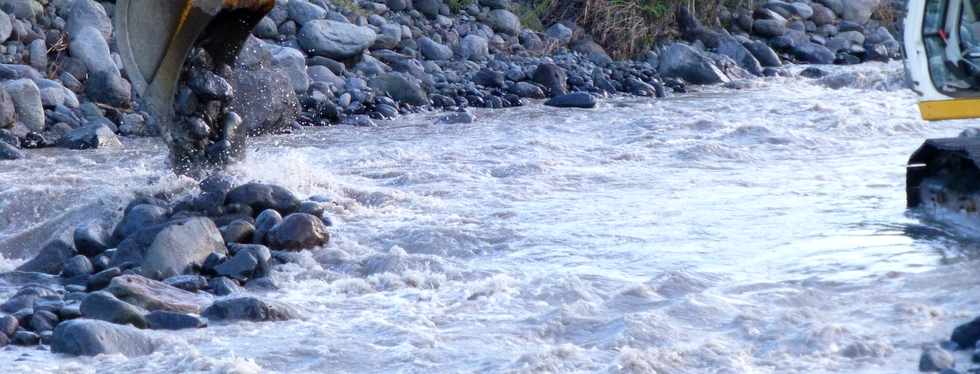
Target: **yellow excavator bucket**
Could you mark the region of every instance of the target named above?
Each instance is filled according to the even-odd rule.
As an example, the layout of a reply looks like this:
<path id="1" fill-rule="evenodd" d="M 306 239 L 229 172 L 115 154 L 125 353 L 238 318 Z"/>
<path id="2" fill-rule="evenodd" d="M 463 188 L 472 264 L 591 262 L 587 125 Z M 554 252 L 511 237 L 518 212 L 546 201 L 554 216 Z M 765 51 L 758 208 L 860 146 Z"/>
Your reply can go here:
<path id="1" fill-rule="evenodd" d="M 205 48 L 217 63 L 231 64 L 254 27 L 275 6 L 275 0 L 117 0 L 115 8 L 115 24 L 118 48 L 127 74 L 135 90 L 143 100 L 146 110 L 158 120 L 167 139 L 166 129 L 173 116 L 173 100 L 184 62 L 193 47 L 198 46 Z"/>

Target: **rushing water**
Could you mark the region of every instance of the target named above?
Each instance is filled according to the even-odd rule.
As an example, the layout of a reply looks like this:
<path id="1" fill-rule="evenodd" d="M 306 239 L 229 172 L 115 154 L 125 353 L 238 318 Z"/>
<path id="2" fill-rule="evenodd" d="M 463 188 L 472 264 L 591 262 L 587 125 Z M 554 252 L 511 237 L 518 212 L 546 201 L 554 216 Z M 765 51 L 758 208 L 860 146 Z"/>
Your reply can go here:
<path id="1" fill-rule="evenodd" d="M 298 305 L 309 318 L 290 322 L 225 324 L 192 331 L 153 333 L 166 343 L 150 356 L 74 358 L 26 348 L 0 348 L 5 371 L 136 372 L 655 372 L 664 373 L 913 372 L 922 343 L 937 341 L 979 308 L 976 241 L 936 223 L 924 221 L 904 210 L 904 163 L 925 137 L 955 136 L 968 122 L 926 125 L 918 119 L 912 92 L 900 90 L 898 65 L 872 65 L 836 70 L 829 83 L 849 82 L 841 89 L 799 78 L 769 78 L 736 90 L 715 87 L 665 100 L 613 98 L 594 110 L 562 110 L 535 105 L 513 110 L 478 112 L 479 121 L 468 125 L 432 125 L 435 114 L 410 116 L 369 129 L 340 126 L 257 140 L 248 160 L 233 171 L 241 179 L 280 183 L 305 195 L 327 195 L 334 200 L 332 244 L 273 272 L 281 290 L 253 292 Z M 81 152 L 46 150 L 31 153 L 28 160 L 4 163 L 0 172 L 0 255 L 0 270 L 10 270 L 47 237 L 89 219 L 111 220 L 134 191 L 179 191 L 195 184 L 165 172 L 162 146 L 152 139 L 128 140 L 124 149 Z"/>

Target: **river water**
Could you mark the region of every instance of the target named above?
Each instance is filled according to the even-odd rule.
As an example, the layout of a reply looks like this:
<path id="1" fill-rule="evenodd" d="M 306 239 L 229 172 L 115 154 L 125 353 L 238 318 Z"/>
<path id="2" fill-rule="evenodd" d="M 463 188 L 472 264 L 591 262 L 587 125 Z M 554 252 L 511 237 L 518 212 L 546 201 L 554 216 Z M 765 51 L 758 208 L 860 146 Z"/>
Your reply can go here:
<path id="1" fill-rule="evenodd" d="M 970 122 L 926 124 L 919 120 L 913 93 L 901 89 L 899 65 L 869 64 L 833 70 L 832 82 L 849 82 L 839 89 L 801 78 L 767 78 L 736 90 L 714 87 L 667 99 L 609 99 L 596 110 L 562 110 L 535 105 L 512 110 L 480 111 L 474 125 L 433 125 L 434 114 L 407 116 L 375 128 L 333 127 L 257 139 L 247 161 L 233 168 L 238 179 L 280 183 L 304 195 L 326 195 L 332 199 L 333 239 L 327 248 L 307 253 L 302 262 L 279 267 L 272 276 L 281 289 L 254 293 L 298 305 L 308 318 L 289 322 L 217 324 L 202 330 L 152 333 L 164 342 L 152 356 L 73 358 L 31 348 L 0 348 L 0 362 L 15 372 L 477 372 L 794 373 L 845 372 L 914 372 L 922 344 L 939 340 L 980 308 L 980 278 L 974 270 L 980 247 L 962 230 L 936 223 L 904 209 L 904 164 L 925 137 L 954 136 Z M 175 191 L 194 184 L 166 173 L 163 147 L 154 139 L 126 139 L 123 149 L 76 152 L 53 149 L 32 152 L 27 160 L 2 164 L 0 180 L 0 270 L 11 270 L 51 235 L 84 220 L 111 220 L 134 192 Z M 0 287 L 2 297 L 15 290 Z"/>

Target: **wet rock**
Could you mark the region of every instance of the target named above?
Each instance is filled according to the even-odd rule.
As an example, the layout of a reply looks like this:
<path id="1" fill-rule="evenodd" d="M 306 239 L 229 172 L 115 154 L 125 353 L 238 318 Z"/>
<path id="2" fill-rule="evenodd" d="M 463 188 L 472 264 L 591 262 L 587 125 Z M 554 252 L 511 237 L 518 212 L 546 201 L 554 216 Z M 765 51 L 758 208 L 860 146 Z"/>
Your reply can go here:
<path id="1" fill-rule="evenodd" d="M 18 314 L 27 309 L 28 315 L 36 301 L 47 298 L 57 298 L 58 296 L 56 292 L 46 287 L 33 285 L 22 288 L 10 298 L 2 304 L 0 304 L 0 312 L 13 314 L 19 318 Z M 21 324 L 27 324 L 22 322 Z"/>
<path id="2" fill-rule="evenodd" d="M 128 274 L 113 278 L 106 291 L 126 302 L 150 311 L 162 310 L 186 313 L 199 313 L 212 300 L 205 294 L 199 294 L 186 291 L 164 283 L 133 274 Z"/>
<path id="3" fill-rule="evenodd" d="M 110 267 L 95 274 L 89 278 L 86 284 L 86 289 L 89 291 L 101 290 L 109 285 L 112 279 L 121 275 L 123 271 L 117 267 Z"/>
<path id="4" fill-rule="evenodd" d="M 229 100 L 234 94 L 234 90 L 231 84 L 223 78 L 211 71 L 204 69 L 194 69 L 188 82 L 189 88 L 200 98 L 206 101 L 218 100 L 223 101 Z"/>
<path id="5" fill-rule="evenodd" d="M 538 86 L 528 82 L 517 82 L 517 83 L 509 87 L 509 91 L 521 97 L 537 99 L 542 99 L 547 97 L 543 90 Z"/>
<path id="6" fill-rule="evenodd" d="M 296 93 L 304 93 L 309 89 L 311 82 L 306 70 L 307 69 L 305 57 L 299 50 L 292 48 L 284 47 L 276 50 L 273 54 L 273 66 L 286 74 L 289 79 L 291 85 Z"/>
<path id="7" fill-rule="evenodd" d="M 32 80 L 26 79 L 18 79 L 10 81 L 4 82 L 4 87 L 11 97 L 17 118 L 22 123 L 30 129 L 39 132 L 44 130 L 45 126 L 45 116 L 39 88 Z"/>
<path id="8" fill-rule="evenodd" d="M 210 219 L 202 217 L 194 217 L 169 222 L 144 229 L 120 243 L 118 251 L 113 258 L 112 265 L 118 265 L 128 262 L 140 265 L 143 276 L 155 279 L 163 279 L 171 276 L 188 273 L 202 266 L 206 258 L 213 252 L 224 253 L 225 247 L 220 232 Z"/>
<path id="9" fill-rule="evenodd" d="M 10 341 L 15 345 L 22 346 L 34 346 L 40 344 L 40 336 L 36 333 L 24 330 L 16 332 Z"/>
<path id="10" fill-rule="evenodd" d="M 113 235 L 117 240 L 122 240 L 139 231 L 151 226 L 165 222 L 169 216 L 169 210 L 160 206 L 152 204 L 137 204 L 126 211 L 122 220 L 116 226 Z"/>
<path id="11" fill-rule="evenodd" d="M 253 243 L 258 244 L 264 244 L 267 238 L 267 234 L 277 225 L 282 222 L 283 218 L 275 209 L 267 209 L 262 211 L 256 219 L 255 230 L 253 237 Z"/>
<path id="12" fill-rule="evenodd" d="M 70 258 L 76 255 L 77 251 L 72 244 L 60 239 L 55 239 L 45 245 L 35 257 L 18 267 L 16 271 L 29 272 L 38 272 L 55 275 L 59 274 L 63 268 L 63 264 Z"/>
<path id="13" fill-rule="evenodd" d="M 245 126 L 245 133 L 252 134 L 262 134 L 275 132 L 288 128 L 294 123 L 300 112 L 300 105 L 292 84 L 287 75 L 271 66 L 271 56 L 257 52 L 264 49 L 258 45 L 263 42 L 251 37 L 245 44 L 242 54 L 239 58 L 239 62 L 255 60 L 253 64 L 240 64 L 233 70 L 231 82 L 235 94 L 230 105 L 235 108 Z M 249 57 L 249 52 L 256 56 Z M 243 148 L 237 152 L 244 152 Z"/>
<path id="14" fill-rule="evenodd" d="M 426 92 L 422 89 L 419 81 L 413 77 L 403 73 L 392 72 L 380 75 L 371 79 L 369 85 L 373 89 L 377 92 L 385 94 L 397 101 L 418 106 L 428 105 L 430 103 Z"/>
<path id="15" fill-rule="evenodd" d="M 93 273 L 93 266 L 87 257 L 83 255 L 78 255 L 71 258 L 65 262 L 61 276 L 64 278 L 71 278 L 82 275 L 87 275 Z"/>
<path id="16" fill-rule="evenodd" d="M 199 275 L 178 275 L 165 279 L 163 282 L 173 287 L 194 293 L 200 290 L 207 288 L 208 284 L 207 285 L 208 279 Z"/>
<path id="17" fill-rule="evenodd" d="M 438 15 L 443 4 L 441 0 L 413 0 L 414 8 L 423 14 L 429 17 L 435 17 Z"/>
<path id="18" fill-rule="evenodd" d="M 546 105 L 555 107 L 570 108 L 568 107 L 579 108 L 594 108 L 596 105 L 596 100 L 594 96 L 585 92 L 575 92 L 554 97 L 544 103 Z"/>
<path id="19" fill-rule="evenodd" d="M 860 24 L 864 24 L 869 21 L 873 12 L 874 8 L 878 6 L 880 0 L 849 0 L 843 2 L 842 19 Z"/>
<path id="20" fill-rule="evenodd" d="M 143 316 L 144 312 L 139 308 L 118 299 L 110 293 L 103 291 L 98 291 L 90 294 L 83 300 L 80 306 L 80 312 L 84 318 L 95 319 L 120 324 L 129 324 L 139 328 L 145 328 L 148 324 Z"/>
<path id="21" fill-rule="evenodd" d="M 944 369 L 953 368 L 955 365 L 955 359 L 950 353 L 937 346 L 924 347 L 919 363 L 919 371 L 924 372 L 938 372 Z"/>
<path id="22" fill-rule="evenodd" d="M 573 35 L 573 31 L 563 24 L 559 22 L 554 24 L 545 30 L 545 35 L 559 42 L 560 45 L 566 45 L 571 42 Z"/>
<path id="23" fill-rule="evenodd" d="M 208 287 L 215 296 L 225 296 L 241 292 L 241 287 L 232 279 L 225 277 L 216 277 L 208 280 Z"/>
<path id="24" fill-rule="evenodd" d="M 786 32 L 786 24 L 784 20 L 770 19 L 758 19 L 753 24 L 753 32 L 757 35 L 769 38 L 783 36 Z"/>
<path id="25" fill-rule="evenodd" d="M 59 317 L 51 311 L 43 310 L 37 311 L 31 316 L 30 325 L 31 330 L 38 333 L 53 330 L 59 321 Z"/>
<path id="26" fill-rule="evenodd" d="M 102 354 L 121 354 L 128 357 L 147 355 L 155 350 L 156 344 L 151 338 L 134 328 L 91 319 L 77 319 L 62 323 L 55 329 L 51 342 L 51 352 L 75 355 L 94 356 Z"/>
<path id="27" fill-rule="evenodd" d="M 19 326 L 18 320 L 14 316 L 3 314 L 5 315 L 0 315 L 0 334 L 8 337 L 12 337 L 16 332 Z"/>
<path id="28" fill-rule="evenodd" d="M 956 343 L 961 349 L 967 349 L 975 347 L 978 340 L 980 340 L 980 317 L 978 317 L 969 322 L 956 327 L 953 331 L 950 340 Z"/>
<path id="29" fill-rule="evenodd" d="M 329 240 L 329 234 L 326 227 L 320 218 L 308 214 L 300 213 L 294 213 L 284 218 L 283 221 L 271 229 L 268 234 L 267 242 L 273 249 L 295 251 L 312 248 L 325 245 Z"/>
<path id="30" fill-rule="evenodd" d="M 762 67 L 778 67 L 782 66 L 781 60 L 775 52 L 767 45 L 763 42 L 759 41 L 754 41 L 744 44 L 744 47 L 754 56 Z"/>
<path id="31" fill-rule="evenodd" d="M 204 316 L 211 320 L 245 320 L 258 322 L 265 321 L 281 321 L 300 318 L 299 312 L 294 308 L 286 304 L 272 301 L 259 299 L 254 297 L 238 297 L 240 298 L 226 299 L 217 301 L 205 311 Z"/>
<path id="32" fill-rule="evenodd" d="M 247 221 L 243 220 L 237 220 L 221 228 L 221 233 L 223 238 L 226 243 L 247 243 L 251 242 L 255 229 L 253 225 Z"/>
<path id="33" fill-rule="evenodd" d="M 659 68 L 662 75 L 668 78 L 678 78 L 694 84 L 713 84 L 726 82 L 730 80 L 706 57 L 689 46 L 681 43 L 674 43 L 666 48 L 660 58 Z"/>
<path id="34" fill-rule="evenodd" d="M 555 96 L 562 95 L 568 92 L 567 83 L 567 77 L 565 71 L 561 68 L 554 64 L 546 63 L 538 66 L 532 74 L 532 80 L 544 87 L 546 93 L 550 96 Z"/>
<path id="35" fill-rule="evenodd" d="M 464 124 L 473 123 L 475 120 L 475 116 L 471 113 L 467 111 L 460 111 L 447 114 L 440 117 L 436 122 L 438 124 Z"/>
<path id="36" fill-rule="evenodd" d="M 819 64 L 831 64 L 834 62 L 835 56 L 832 52 L 825 47 L 811 42 L 804 42 L 794 47 L 792 51 L 795 57 L 806 63 Z"/>
<path id="37" fill-rule="evenodd" d="M 721 37 L 717 49 L 717 53 L 730 57 L 742 68 L 754 75 L 759 76 L 763 73 L 761 64 L 754 56 L 751 52 L 733 37 Z"/>
<path id="38" fill-rule="evenodd" d="M 813 79 L 821 78 L 829 74 L 827 71 L 814 67 L 808 67 L 800 72 L 800 76 Z"/>
<path id="39" fill-rule="evenodd" d="M 225 201 L 226 205 L 237 204 L 247 205 L 256 211 L 262 211 L 267 209 L 271 209 L 281 212 L 289 213 L 296 210 L 300 203 L 299 199 L 288 190 L 280 186 L 268 184 L 252 183 L 248 183 L 233 189 L 228 193 Z"/>
<path id="40" fill-rule="evenodd" d="M 109 237 L 99 225 L 92 223 L 79 225 L 73 232 L 73 239 L 75 247 L 80 254 L 91 257 L 97 256 L 109 248 Z"/>
<path id="41" fill-rule="evenodd" d="M 164 311 L 154 311 L 146 316 L 150 329 L 159 330 L 176 330 L 202 328 L 207 326 L 207 322 L 197 315 Z"/>
<path id="42" fill-rule="evenodd" d="M 348 59 L 356 56 L 369 47 L 375 42 L 377 35 L 372 29 L 351 24 L 329 20 L 314 20 L 303 25 L 297 37 L 299 44 L 304 50 L 313 55 L 342 60 Z"/>
<path id="43" fill-rule="evenodd" d="M 21 151 L 14 146 L 5 142 L 0 142 L 0 160 L 15 160 L 22 159 L 26 156 Z"/>
<path id="44" fill-rule="evenodd" d="M 88 125 L 71 131 L 63 136 L 58 142 L 59 147 L 79 150 L 117 147 L 122 145 L 115 133 L 106 125 L 102 123 L 95 123 L 97 124 Z"/>

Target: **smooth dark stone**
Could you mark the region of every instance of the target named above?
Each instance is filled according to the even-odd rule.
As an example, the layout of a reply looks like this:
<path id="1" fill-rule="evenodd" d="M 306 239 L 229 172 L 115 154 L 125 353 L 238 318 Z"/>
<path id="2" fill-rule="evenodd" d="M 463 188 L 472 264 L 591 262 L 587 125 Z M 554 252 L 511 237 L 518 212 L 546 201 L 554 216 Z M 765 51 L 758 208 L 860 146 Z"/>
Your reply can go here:
<path id="1" fill-rule="evenodd" d="M 204 316 L 211 320 L 244 320 L 260 322 L 261 321 L 281 321 L 299 318 L 300 314 L 296 309 L 289 305 L 277 302 L 259 299 L 254 297 L 238 297 L 240 298 L 226 299 L 217 301 L 204 312 Z"/>
<path id="2" fill-rule="evenodd" d="M 175 330 L 197 328 L 201 328 L 206 327 L 207 323 L 200 317 L 190 314 L 165 311 L 155 311 L 150 313 L 146 316 L 150 329 L 159 330 Z"/>
<path id="3" fill-rule="evenodd" d="M 120 300 L 108 292 L 102 291 L 98 291 L 92 293 L 83 300 L 80 306 L 80 311 L 83 317 L 92 319 L 96 319 L 119 324 L 130 324 L 139 328 L 146 328 L 147 324 L 142 311 L 137 307 Z"/>
<path id="4" fill-rule="evenodd" d="M 575 92 L 554 97 L 545 102 L 545 105 L 558 107 L 593 108 L 596 106 L 596 100 L 594 96 L 588 93 L 582 92 Z"/>

